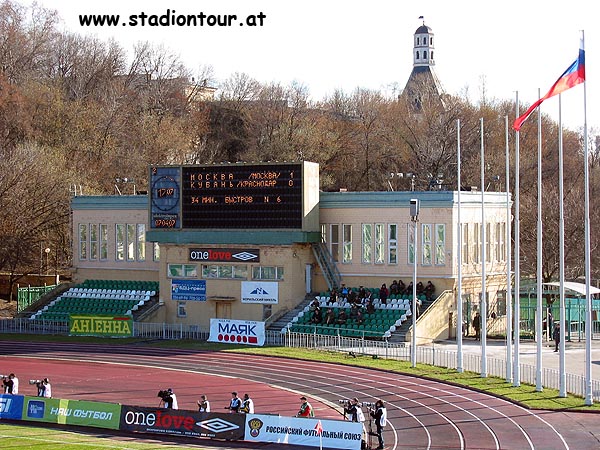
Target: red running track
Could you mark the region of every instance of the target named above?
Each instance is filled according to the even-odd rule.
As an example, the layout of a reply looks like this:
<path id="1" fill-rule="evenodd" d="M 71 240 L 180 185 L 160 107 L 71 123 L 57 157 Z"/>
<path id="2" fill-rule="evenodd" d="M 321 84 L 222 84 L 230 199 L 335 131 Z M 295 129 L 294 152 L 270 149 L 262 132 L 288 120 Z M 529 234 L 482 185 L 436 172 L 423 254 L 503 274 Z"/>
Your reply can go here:
<path id="1" fill-rule="evenodd" d="M 195 409 L 195 401 L 202 392 L 208 395 L 214 411 L 228 404 L 231 391 L 249 392 L 254 399 L 257 411 L 293 415 L 298 410 L 300 393 L 310 396 L 318 417 L 339 418 L 337 400 L 357 396 L 362 401 L 372 401 L 380 397 L 386 402 L 389 422 L 385 432 L 386 449 L 508 449 L 579 450 L 600 448 L 600 418 L 597 414 L 531 411 L 492 396 L 438 382 L 382 371 L 315 362 L 217 352 L 201 352 L 173 349 L 160 349 L 141 345 L 111 346 L 76 344 L 36 344 L 0 342 L 0 371 L 14 371 L 21 380 L 21 393 L 27 393 L 26 379 L 49 376 L 55 397 L 107 401 L 150 406 L 158 405 L 156 391 L 171 386 L 177 394 L 180 408 Z"/>

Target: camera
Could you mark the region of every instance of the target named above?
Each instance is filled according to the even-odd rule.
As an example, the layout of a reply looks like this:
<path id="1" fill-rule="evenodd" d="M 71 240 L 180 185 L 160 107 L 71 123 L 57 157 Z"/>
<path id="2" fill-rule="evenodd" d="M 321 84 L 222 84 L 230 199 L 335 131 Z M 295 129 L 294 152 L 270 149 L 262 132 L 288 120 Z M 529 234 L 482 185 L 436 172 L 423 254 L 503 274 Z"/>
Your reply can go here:
<path id="1" fill-rule="evenodd" d="M 167 390 L 159 390 L 157 396 L 158 397 L 162 399 L 163 401 L 168 402 L 171 398 L 171 392 L 170 392 Z"/>
<path id="2" fill-rule="evenodd" d="M 373 408 L 377 405 L 373 402 L 364 402 L 361 404 L 369 408 Z"/>
<path id="3" fill-rule="evenodd" d="M 29 384 L 32 385 L 38 384 L 42 382 L 42 380 L 29 380 Z"/>

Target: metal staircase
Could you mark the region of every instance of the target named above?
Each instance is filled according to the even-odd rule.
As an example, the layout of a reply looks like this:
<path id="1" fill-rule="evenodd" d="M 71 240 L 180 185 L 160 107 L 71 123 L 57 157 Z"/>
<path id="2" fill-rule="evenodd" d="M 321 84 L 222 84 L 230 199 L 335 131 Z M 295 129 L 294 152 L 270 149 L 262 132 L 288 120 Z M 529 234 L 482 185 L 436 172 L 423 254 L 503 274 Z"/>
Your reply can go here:
<path id="1" fill-rule="evenodd" d="M 341 282 L 341 276 L 334 260 L 327 246 L 324 242 L 312 243 L 312 249 L 319 266 L 327 282 L 329 289 L 339 289 Z"/>

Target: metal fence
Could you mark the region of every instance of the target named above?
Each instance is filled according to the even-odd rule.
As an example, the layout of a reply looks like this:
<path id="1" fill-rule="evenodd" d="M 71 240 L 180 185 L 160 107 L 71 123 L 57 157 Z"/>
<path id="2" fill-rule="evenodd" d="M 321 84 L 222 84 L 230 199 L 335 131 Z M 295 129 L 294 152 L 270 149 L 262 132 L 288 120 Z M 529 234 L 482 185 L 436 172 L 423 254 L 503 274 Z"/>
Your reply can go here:
<path id="1" fill-rule="evenodd" d="M 405 361 L 411 361 L 410 346 L 403 343 L 391 343 L 386 340 L 376 340 L 339 336 L 323 335 L 312 333 L 302 333 L 266 331 L 265 345 L 333 351 L 344 353 Z M 144 339 L 179 340 L 185 339 L 203 341 L 209 338 L 209 329 L 198 325 L 134 322 L 133 336 Z M 69 335 L 68 324 L 64 322 L 22 319 L 0 319 L 0 333 Z M 433 345 L 417 346 L 416 363 L 426 364 L 453 369 L 457 369 L 457 352 Z M 585 397 L 585 377 L 566 373 L 566 391 L 571 394 Z M 506 361 L 501 358 L 487 357 L 487 375 L 506 379 Z M 560 374 L 557 369 L 543 368 L 542 383 L 544 387 L 558 390 L 560 385 Z M 465 371 L 481 373 L 481 356 L 473 353 L 463 353 L 463 367 Z M 536 385 L 536 366 L 520 363 L 521 383 Z M 600 402 L 600 380 L 592 380 L 592 395 L 595 402 Z"/>
<path id="2" fill-rule="evenodd" d="M 35 286 L 19 287 L 17 291 L 17 312 L 21 312 L 34 303 L 38 301 L 42 296 L 51 291 L 57 287 L 57 285 L 50 285 L 46 286 Z"/>

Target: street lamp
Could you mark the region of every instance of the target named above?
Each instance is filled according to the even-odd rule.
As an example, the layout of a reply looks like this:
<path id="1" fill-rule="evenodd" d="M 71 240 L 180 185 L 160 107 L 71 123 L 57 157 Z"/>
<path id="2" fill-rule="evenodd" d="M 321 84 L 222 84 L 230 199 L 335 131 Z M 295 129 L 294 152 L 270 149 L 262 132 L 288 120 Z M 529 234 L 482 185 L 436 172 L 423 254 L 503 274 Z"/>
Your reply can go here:
<path id="1" fill-rule="evenodd" d="M 412 285 L 413 283 L 412 304 L 412 323 L 411 346 L 411 361 L 412 367 L 416 367 L 416 317 L 417 307 L 416 309 L 417 301 L 417 257 L 418 253 L 417 236 L 417 227 L 420 204 L 419 199 L 410 199 L 410 212 L 411 220 L 414 224 L 413 243 L 413 278 Z"/>
<path id="2" fill-rule="evenodd" d="M 50 251 L 52 250 L 48 247 L 44 249 L 45 255 L 45 267 L 44 274 L 47 275 L 48 273 L 48 258 Z"/>

